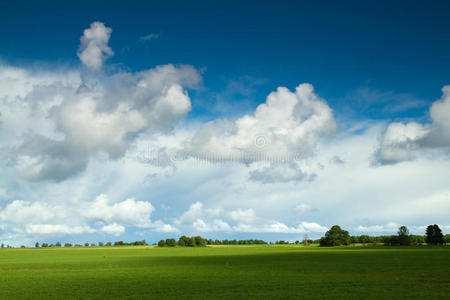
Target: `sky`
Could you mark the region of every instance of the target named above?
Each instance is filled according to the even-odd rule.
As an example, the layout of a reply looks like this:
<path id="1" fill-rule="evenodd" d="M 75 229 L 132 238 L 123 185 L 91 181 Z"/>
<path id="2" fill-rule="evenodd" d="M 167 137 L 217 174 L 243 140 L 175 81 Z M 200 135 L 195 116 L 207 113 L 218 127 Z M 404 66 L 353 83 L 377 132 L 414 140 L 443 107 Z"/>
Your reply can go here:
<path id="1" fill-rule="evenodd" d="M 331 1 L 258 1 L 214 1 L 114 2 L 16 2 L 0 3 L 0 242 L 16 246 L 47 242 L 72 243 L 145 240 L 151 243 L 185 234 L 220 239 L 302 240 L 304 236 L 317 239 L 336 223 L 354 235 L 394 235 L 400 225 L 406 225 L 413 234 L 424 234 L 426 225 L 438 223 L 445 233 L 450 233 L 450 7 L 449 1 L 346 1 L 338 3 Z"/>

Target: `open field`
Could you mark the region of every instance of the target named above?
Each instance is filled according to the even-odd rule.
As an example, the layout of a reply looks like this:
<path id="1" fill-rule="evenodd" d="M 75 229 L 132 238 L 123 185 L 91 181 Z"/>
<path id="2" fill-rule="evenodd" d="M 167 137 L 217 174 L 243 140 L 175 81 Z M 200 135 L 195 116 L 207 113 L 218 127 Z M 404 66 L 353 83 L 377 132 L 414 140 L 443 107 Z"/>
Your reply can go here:
<path id="1" fill-rule="evenodd" d="M 229 246 L 198 248 L 155 248 L 143 246 L 139 247 L 66 248 L 38 249 L 4 249 L 0 251 L 0 297 L 9 299 L 90 298 L 102 299 L 109 298 L 139 299 L 146 298 L 188 298 L 231 298 L 238 299 L 261 298 L 273 299 L 300 298 L 395 298 L 448 299 L 450 294 L 450 247 L 432 248 L 428 247 L 388 248 L 383 247 L 369 248 L 360 247 L 340 248 L 328 248 L 289 246 Z"/>

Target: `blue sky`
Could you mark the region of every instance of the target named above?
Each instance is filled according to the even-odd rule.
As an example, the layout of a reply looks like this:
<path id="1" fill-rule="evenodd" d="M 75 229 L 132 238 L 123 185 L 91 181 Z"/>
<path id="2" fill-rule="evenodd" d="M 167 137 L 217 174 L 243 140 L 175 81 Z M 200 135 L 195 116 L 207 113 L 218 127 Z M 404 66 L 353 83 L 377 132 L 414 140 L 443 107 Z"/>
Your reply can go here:
<path id="1" fill-rule="evenodd" d="M 354 234 L 395 232 L 397 224 L 406 224 L 419 233 L 428 222 L 448 226 L 449 184 L 446 180 L 450 139 L 448 118 L 449 96 L 444 87 L 450 83 L 450 4 L 445 1 L 424 2 L 400 1 L 293 2 L 245 1 L 220 3 L 208 1 L 133 2 L 126 5 L 116 2 L 78 2 L 74 4 L 43 1 L 0 4 L 0 151 L 3 173 L 0 177 L 0 218 L 3 222 L 1 239 L 13 244 L 60 240 L 71 241 L 145 238 L 152 242 L 167 235 L 198 234 L 221 238 L 297 239 L 305 234 L 317 237 L 335 223 L 341 224 Z M 255 147 L 266 159 L 249 157 Z M 291 159 L 282 163 L 274 162 L 278 154 Z M 76 188 L 80 190 L 66 198 L 64 190 Z M 343 213 L 345 205 L 353 206 L 354 212 Z M 40 219 L 26 218 L 39 212 L 44 216 Z M 387 213 L 366 211 L 378 207 Z M 427 173 L 436 175 L 437 179 L 424 178 Z M 408 191 L 413 183 L 416 188 L 415 194 Z M 265 97 L 273 92 L 273 102 Z"/>

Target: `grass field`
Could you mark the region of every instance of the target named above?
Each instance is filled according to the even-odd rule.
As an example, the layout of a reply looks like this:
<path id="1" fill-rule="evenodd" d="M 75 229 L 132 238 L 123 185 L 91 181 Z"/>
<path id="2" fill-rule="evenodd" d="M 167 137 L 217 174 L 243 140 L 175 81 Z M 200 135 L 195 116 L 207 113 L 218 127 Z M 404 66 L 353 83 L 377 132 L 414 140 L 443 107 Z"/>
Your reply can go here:
<path id="1" fill-rule="evenodd" d="M 450 247 L 391 248 L 377 247 L 328 248 L 289 246 L 231 246 L 196 248 L 156 248 L 144 247 L 133 247 L 22 249 L 1 249 L 0 254 L 0 298 L 11 299 L 43 299 L 56 298 L 63 299 L 74 298 L 83 299 L 92 298 L 101 299 L 112 298 L 135 299 L 149 298 L 172 299 L 209 298 L 240 299 L 263 298 L 269 299 L 306 298 L 340 298 L 344 299 L 391 298 L 450 299 Z"/>

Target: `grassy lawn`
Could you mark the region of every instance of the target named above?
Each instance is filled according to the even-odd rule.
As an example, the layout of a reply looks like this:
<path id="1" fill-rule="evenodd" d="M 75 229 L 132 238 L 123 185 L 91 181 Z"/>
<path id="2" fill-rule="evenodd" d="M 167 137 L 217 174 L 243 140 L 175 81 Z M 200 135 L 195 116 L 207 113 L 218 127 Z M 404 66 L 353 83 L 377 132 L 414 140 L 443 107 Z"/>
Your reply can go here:
<path id="1" fill-rule="evenodd" d="M 0 297 L 6 299 L 93 298 L 97 299 L 114 298 L 134 299 L 153 298 L 175 299 L 212 298 L 237 299 L 264 298 L 268 299 L 307 298 L 365 298 L 385 298 L 450 299 L 450 247 L 414 247 L 402 248 L 368 247 L 330 248 L 290 246 L 231 246 L 196 248 L 156 248 L 144 247 L 61 248 L 43 249 L 1 249 L 0 254 Z"/>

